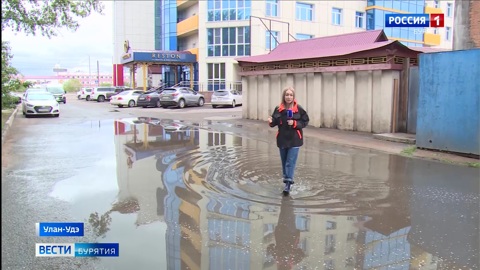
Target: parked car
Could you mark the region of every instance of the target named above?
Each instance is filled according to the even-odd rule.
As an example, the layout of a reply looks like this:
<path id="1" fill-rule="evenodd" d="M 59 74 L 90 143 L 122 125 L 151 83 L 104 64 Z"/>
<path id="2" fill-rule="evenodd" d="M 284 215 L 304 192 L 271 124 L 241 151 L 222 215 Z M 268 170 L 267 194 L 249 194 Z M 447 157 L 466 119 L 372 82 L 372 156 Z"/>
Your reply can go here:
<path id="1" fill-rule="evenodd" d="M 34 87 L 30 88 L 27 88 L 24 93 L 22 97 L 22 101 L 26 99 L 29 94 L 33 92 L 37 93 L 48 92 L 46 88 L 44 87 Z"/>
<path id="2" fill-rule="evenodd" d="M 85 100 L 89 101 L 92 90 L 92 88 L 83 88 L 77 92 L 77 98 L 80 99 L 87 99 Z"/>
<path id="3" fill-rule="evenodd" d="M 137 104 L 138 99 L 141 94 L 143 94 L 143 91 L 137 90 L 126 90 L 128 91 L 123 91 L 111 97 L 110 102 L 111 105 L 115 105 L 121 108 L 125 106 L 132 107 L 136 106 Z"/>
<path id="4" fill-rule="evenodd" d="M 141 107 L 140 106 L 144 108 L 149 107 L 161 107 L 160 98 L 160 96 L 163 91 L 163 89 L 157 89 L 159 90 L 155 90 L 142 93 L 138 99 L 137 103 L 139 107 Z"/>
<path id="5" fill-rule="evenodd" d="M 186 106 L 204 106 L 205 99 L 203 95 L 196 92 L 189 88 L 185 87 L 173 87 L 164 89 L 160 97 L 160 101 L 161 107 L 176 106 L 180 108 L 184 108 Z"/>
<path id="6" fill-rule="evenodd" d="M 52 115 L 56 117 L 60 116 L 60 111 L 59 104 L 57 100 L 53 94 L 48 92 L 32 92 L 34 93 L 29 93 L 22 104 L 22 111 L 26 118 L 32 115 Z"/>
<path id="7" fill-rule="evenodd" d="M 242 105 L 243 101 L 242 95 L 240 91 L 228 89 L 224 89 L 222 90 L 218 90 L 213 92 L 211 100 L 211 104 L 213 108 L 217 108 L 219 106 L 230 106 L 234 108 L 237 105 Z"/>
<path id="8" fill-rule="evenodd" d="M 104 102 L 105 100 L 109 100 L 112 96 L 126 90 L 132 90 L 131 88 L 127 88 L 122 86 L 120 87 L 108 86 L 105 86 L 101 87 L 95 87 L 92 91 L 90 96 L 90 100 L 93 100 L 99 102 Z"/>
<path id="9" fill-rule="evenodd" d="M 114 92 L 112 93 L 106 93 L 106 99 L 109 100 L 110 100 L 112 96 L 116 95 L 124 91 L 133 90 L 132 88 L 124 87 L 115 87 Z"/>
<path id="10" fill-rule="evenodd" d="M 107 98 L 107 93 L 115 93 L 115 88 L 113 87 L 96 87 L 92 90 L 89 101 L 90 100 L 91 100 L 99 102 L 104 102 Z"/>
<path id="11" fill-rule="evenodd" d="M 47 85 L 46 87 L 47 91 L 53 94 L 58 102 L 62 102 L 62 103 L 66 104 L 66 92 L 63 88 L 63 85 Z"/>

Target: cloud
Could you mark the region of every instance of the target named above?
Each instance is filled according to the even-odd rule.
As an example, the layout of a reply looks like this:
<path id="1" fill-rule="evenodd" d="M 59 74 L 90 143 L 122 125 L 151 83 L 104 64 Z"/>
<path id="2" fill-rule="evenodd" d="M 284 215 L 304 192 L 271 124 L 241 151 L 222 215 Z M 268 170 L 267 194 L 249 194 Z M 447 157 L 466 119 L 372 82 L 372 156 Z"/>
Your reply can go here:
<path id="1" fill-rule="evenodd" d="M 99 64 L 100 73 L 112 73 L 113 53 L 113 1 L 105 1 L 104 15 L 94 13 L 85 18 L 79 19 L 80 27 L 74 32 L 64 29 L 60 29 L 58 36 L 49 39 L 38 34 L 35 36 L 28 36 L 22 32 L 16 33 L 9 30 L 2 31 L 2 40 L 10 42 L 11 51 L 14 56 L 12 60 L 12 65 L 20 71 L 25 76 L 32 75 L 36 76 L 47 75 L 54 75 L 53 67 L 57 64 L 71 72 L 78 70 L 85 72 L 89 72 L 89 60 L 92 74 L 97 71 L 97 60 Z"/>

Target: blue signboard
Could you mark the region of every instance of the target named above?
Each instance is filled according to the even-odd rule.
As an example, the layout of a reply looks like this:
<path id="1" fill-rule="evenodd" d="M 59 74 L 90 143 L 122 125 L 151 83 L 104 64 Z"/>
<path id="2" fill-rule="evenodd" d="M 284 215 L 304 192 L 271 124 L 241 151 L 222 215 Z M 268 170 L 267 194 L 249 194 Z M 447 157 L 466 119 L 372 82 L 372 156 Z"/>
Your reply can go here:
<path id="1" fill-rule="evenodd" d="M 130 62 L 154 62 L 163 63 L 161 62 L 170 63 L 174 62 L 177 63 L 196 63 L 196 56 L 197 55 L 183 52 L 171 51 L 158 51 L 156 52 L 131 52 L 124 55 L 121 61 L 123 65 Z"/>

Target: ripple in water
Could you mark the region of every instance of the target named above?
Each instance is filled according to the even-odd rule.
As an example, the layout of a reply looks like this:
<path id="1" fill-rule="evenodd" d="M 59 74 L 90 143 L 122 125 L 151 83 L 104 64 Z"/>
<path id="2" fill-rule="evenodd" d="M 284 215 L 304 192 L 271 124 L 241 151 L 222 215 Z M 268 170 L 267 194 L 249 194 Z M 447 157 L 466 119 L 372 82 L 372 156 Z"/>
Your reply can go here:
<path id="1" fill-rule="evenodd" d="M 281 163 L 279 157 L 276 153 L 263 152 L 255 148 L 248 148 L 244 146 L 219 146 L 203 149 L 197 149 L 178 155 L 175 162 L 177 166 L 186 166 L 191 168 L 195 175 L 184 174 L 184 183 L 192 192 L 196 192 L 192 186 L 199 183 L 192 178 L 201 179 L 201 183 L 207 191 L 204 195 L 210 198 L 217 197 L 228 197 L 233 196 L 239 199 L 264 204 L 280 205 L 283 187 Z M 315 212 L 333 212 L 352 211 L 363 205 L 368 205 L 372 201 L 383 197 L 388 188 L 384 180 L 363 177 L 362 178 L 330 169 L 321 168 L 320 164 L 316 166 L 302 164 L 299 160 L 295 174 L 295 184 L 290 196 L 294 198 L 294 206 L 304 208 L 315 208 Z M 319 155 L 319 153 L 310 153 L 314 155 Z"/>

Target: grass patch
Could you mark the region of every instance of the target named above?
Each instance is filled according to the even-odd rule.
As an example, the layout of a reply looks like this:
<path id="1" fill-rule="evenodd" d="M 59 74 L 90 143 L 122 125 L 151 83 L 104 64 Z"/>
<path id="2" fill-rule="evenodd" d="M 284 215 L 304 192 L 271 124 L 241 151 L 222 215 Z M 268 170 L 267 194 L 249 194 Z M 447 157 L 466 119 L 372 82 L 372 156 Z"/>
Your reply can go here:
<path id="1" fill-rule="evenodd" d="M 413 154 L 416 150 L 417 149 L 416 146 L 412 146 L 408 147 L 401 151 L 403 152 L 400 152 L 404 155 L 410 156 L 414 155 Z"/>
<path id="2" fill-rule="evenodd" d="M 480 168 L 480 162 L 470 162 L 466 164 L 470 167 L 479 168 Z"/>

